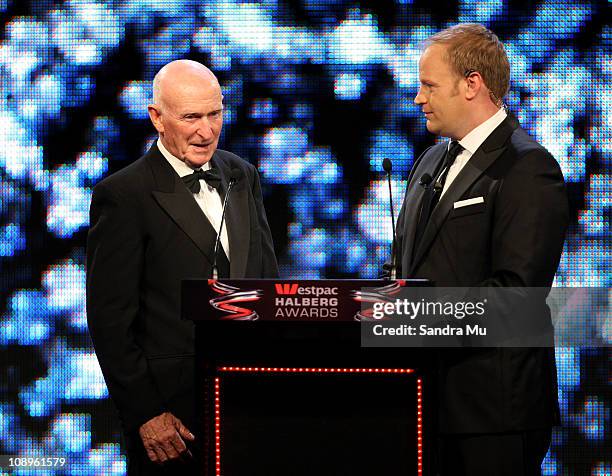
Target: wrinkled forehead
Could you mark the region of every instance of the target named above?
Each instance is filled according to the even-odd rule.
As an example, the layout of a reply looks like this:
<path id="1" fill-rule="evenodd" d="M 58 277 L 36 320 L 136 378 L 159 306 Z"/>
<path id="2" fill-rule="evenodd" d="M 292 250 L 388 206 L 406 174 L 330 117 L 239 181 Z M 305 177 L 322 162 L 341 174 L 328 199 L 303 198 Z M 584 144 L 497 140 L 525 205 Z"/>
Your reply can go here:
<path id="1" fill-rule="evenodd" d="M 222 104 L 223 97 L 220 86 L 215 79 L 205 78 L 183 78 L 170 82 L 165 82 L 160 90 L 160 95 L 161 99 L 164 104 L 175 108 L 185 104 L 195 105 L 196 104 L 205 104 L 211 106 Z"/>

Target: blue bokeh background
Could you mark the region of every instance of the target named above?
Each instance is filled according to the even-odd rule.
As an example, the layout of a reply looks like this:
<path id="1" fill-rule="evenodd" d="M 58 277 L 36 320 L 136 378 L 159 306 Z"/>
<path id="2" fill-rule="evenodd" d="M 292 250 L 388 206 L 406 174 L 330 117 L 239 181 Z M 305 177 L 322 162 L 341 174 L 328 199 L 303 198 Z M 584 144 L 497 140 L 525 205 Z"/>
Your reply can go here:
<path id="1" fill-rule="evenodd" d="M 0 454 L 65 455 L 69 461 L 65 474 L 125 474 L 126 465 L 120 444 L 119 426 L 86 330 L 84 247 L 92 185 L 139 156 L 156 136 L 146 114 L 154 74 L 164 63 L 181 57 L 202 61 L 217 73 L 226 97 L 222 146 L 253 162 L 261 172 L 267 209 L 284 277 L 376 277 L 389 251 L 391 227 L 387 213 L 388 189 L 381 172 L 382 157 L 392 158 L 394 203 L 401 203 L 407 174 L 416 156 L 434 140 L 426 131 L 419 109 L 411 103 L 418 87 L 419 43 L 433 33 L 456 22 L 478 21 L 494 29 L 505 43 L 512 67 L 511 90 L 505 101 L 521 122 L 560 162 L 568 187 L 574 217 L 554 285 L 563 286 L 610 287 L 610 235 L 612 124 L 612 29 L 609 23 L 609 2 L 462 0 L 453 3 L 409 0 L 359 2 L 343 0 L 262 1 L 122 0 L 103 2 L 88 0 L 0 0 L 3 25 L 0 47 Z M 611 475 L 612 467 L 610 440 L 610 352 L 604 348 L 557 348 L 563 426 L 555 430 L 553 445 L 542 467 L 544 475 Z M 612 324 L 609 316 L 594 323 L 599 340 L 610 345 Z"/>

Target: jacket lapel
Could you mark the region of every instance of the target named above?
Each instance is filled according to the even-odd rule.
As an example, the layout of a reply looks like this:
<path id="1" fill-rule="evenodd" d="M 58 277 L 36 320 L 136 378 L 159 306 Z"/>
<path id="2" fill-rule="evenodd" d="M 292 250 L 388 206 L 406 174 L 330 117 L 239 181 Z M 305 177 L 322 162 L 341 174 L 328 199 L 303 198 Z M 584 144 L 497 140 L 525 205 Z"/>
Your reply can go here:
<path id="1" fill-rule="evenodd" d="M 247 183 L 247 178 L 243 176 L 233 185 L 226 210 L 225 223 L 227 229 L 230 252 L 230 278 L 239 278 L 244 276 L 246 270 L 248 250 L 248 246 L 250 239 L 250 218 L 248 214 L 249 209 Z M 220 193 L 223 201 L 225 199 L 231 174 L 231 168 L 227 161 L 222 158 L 220 154 L 214 154 L 212 161 L 212 166 L 218 168 L 222 180 Z"/>
<path id="2" fill-rule="evenodd" d="M 421 177 L 426 173 L 433 177 L 435 172 L 443 159 L 446 151 L 446 147 L 437 147 L 436 152 L 432 152 L 433 157 L 425 162 L 415 173 L 411 183 L 408 184 L 405 200 L 405 216 L 403 234 L 404 238 L 402 264 L 402 269 L 410 270 L 413 257 L 413 251 L 416 229 L 425 192 L 425 188 L 419 184 Z"/>
<path id="3" fill-rule="evenodd" d="M 423 237 L 415 254 L 410 270 L 411 276 L 420 264 L 446 220 L 455 202 L 459 200 L 478 179 L 506 149 L 507 140 L 518 125 L 515 117 L 509 113 L 507 118 L 499 125 L 483 143 L 465 165 L 444 194 L 433 211 L 424 232 Z"/>
<path id="4" fill-rule="evenodd" d="M 193 196 L 181 180 L 172 167 L 163 156 L 155 144 L 146 155 L 151 168 L 157 188 L 152 193 L 156 201 L 197 246 L 211 264 L 213 260 L 213 252 L 216 234 L 212 226 L 198 205 Z"/>

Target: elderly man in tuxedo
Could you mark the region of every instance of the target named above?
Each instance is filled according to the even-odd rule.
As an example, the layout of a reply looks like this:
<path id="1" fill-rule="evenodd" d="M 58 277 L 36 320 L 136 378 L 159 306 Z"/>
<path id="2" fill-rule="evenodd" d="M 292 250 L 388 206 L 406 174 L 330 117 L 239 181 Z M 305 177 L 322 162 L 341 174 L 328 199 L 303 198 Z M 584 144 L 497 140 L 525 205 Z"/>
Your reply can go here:
<path id="1" fill-rule="evenodd" d="M 556 160 L 524 130 L 501 103 L 509 87 L 510 66 L 503 46 L 495 34 L 479 24 L 459 24 L 430 37 L 419 61 L 420 88 L 414 102 L 421 107 L 429 132 L 449 139 L 427 149 L 415 162 L 408 179 L 407 189 L 397 226 L 398 250 L 398 276 L 427 278 L 444 287 L 551 287 L 561 254 L 569 215 L 563 176 Z M 537 475 L 550 444 L 552 427 L 558 420 L 556 369 L 553 348 L 472 348 L 440 350 L 437 354 L 436 377 L 439 474 L 455 476 Z M 550 312 L 542 299 L 542 318 L 550 321 Z"/>
<path id="2" fill-rule="evenodd" d="M 278 269 L 263 203 L 259 177 L 255 167 L 232 153 L 217 149 L 223 121 L 223 97 L 217 78 L 206 67 L 194 61 L 178 60 L 165 65 L 157 74 L 153 83 L 154 103 L 148 107 L 150 118 L 160 136 L 144 156 L 95 186 L 90 212 L 90 227 L 87 246 L 87 308 L 89 329 L 110 394 L 119 412 L 128 446 L 128 474 L 198 474 L 197 427 L 194 415 L 194 327 L 192 322 L 180 320 L 180 285 L 183 278 L 210 278 L 214 259 L 213 252 L 222 217 L 222 200 L 227 192 L 230 179 L 236 180 L 229 197 L 217 260 L 219 277 L 244 278 L 277 277 Z"/>

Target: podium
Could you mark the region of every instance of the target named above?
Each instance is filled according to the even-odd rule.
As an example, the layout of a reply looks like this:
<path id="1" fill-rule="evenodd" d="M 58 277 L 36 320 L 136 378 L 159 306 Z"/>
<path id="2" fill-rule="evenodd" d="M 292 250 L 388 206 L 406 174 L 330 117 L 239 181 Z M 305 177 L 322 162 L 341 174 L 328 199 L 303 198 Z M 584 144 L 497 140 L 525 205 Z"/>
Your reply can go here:
<path id="1" fill-rule="evenodd" d="M 428 390 L 430 357 L 424 349 L 361 347 L 361 326 L 370 320 L 369 305 L 378 299 L 389 299 L 404 286 L 428 286 L 426 280 L 288 280 L 224 279 L 220 280 L 185 280 L 182 284 L 182 318 L 194 321 L 196 329 L 196 389 L 204 465 L 202 474 L 206 476 L 291 476 L 314 475 L 388 476 L 428 474 L 432 455 L 428 442 L 432 429 L 432 396 Z"/>

